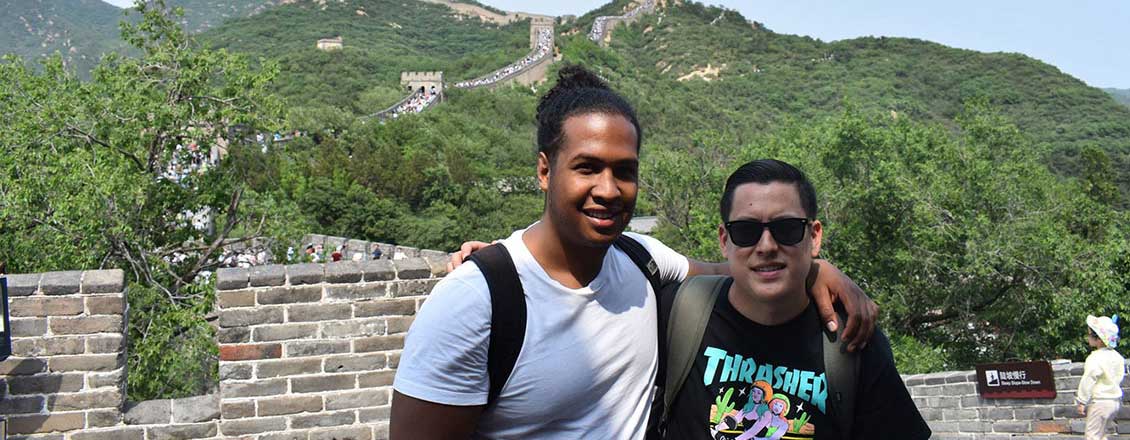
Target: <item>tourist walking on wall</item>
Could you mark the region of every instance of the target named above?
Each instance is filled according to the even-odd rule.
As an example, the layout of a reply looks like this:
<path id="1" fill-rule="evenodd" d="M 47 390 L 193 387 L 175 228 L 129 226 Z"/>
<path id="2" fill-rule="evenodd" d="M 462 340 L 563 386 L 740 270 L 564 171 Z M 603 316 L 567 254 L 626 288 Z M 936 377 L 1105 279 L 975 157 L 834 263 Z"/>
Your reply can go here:
<path id="1" fill-rule="evenodd" d="M 1121 383 L 1126 371 L 1125 360 L 1115 349 L 1119 339 L 1118 315 L 1110 317 L 1089 315 L 1086 320 L 1089 329 L 1088 344 L 1095 349 L 1086 359 L 1084 370 L 1076 396 L 1079 414 L 1086 416 L 1085 439 L 1090 440 L 1104 440 L 1108 438 L 1106 433 L 1121 405 L 1122 394 Z"/>

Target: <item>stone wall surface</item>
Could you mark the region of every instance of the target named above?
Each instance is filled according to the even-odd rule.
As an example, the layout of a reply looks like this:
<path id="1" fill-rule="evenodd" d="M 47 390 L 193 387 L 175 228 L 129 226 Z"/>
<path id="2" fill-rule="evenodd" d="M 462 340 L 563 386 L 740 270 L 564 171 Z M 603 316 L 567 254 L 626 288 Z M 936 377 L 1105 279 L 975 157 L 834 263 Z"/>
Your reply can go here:
<path id="1" fill-rule="evenodd" d="M 979 396 L 975 371 L 960 371 L 904 376 L 904 380 L 918 408 L 931 427 L 935 440 L 982 439 L 990 440 L 1005 439 L 1023 440 L 1081 439 L 1086 419 L 1078 414 L 1073 398 L 1083 372 L 1083 363 L 1065 363 L 1052 366 L 1057 393 L 1055 399 L 984 399 Z M 1124 402 L 1116 420 L 1116 429 L 1111 431 L 1110 439 L 1130 440 L 1130 375 L 1122 383 Z"/>
<path id="2" fill-rule="evenodd" d="M 217 271 L 217 335 L 220 354 L 220 383 L 216 393 L 182 399 L 125 402 L 125 324 L 128 318 L 123 272 L 117 270 L 60 272 L 9 276 L 14 355 L 0 364 L 0 415 L 8 419 L 12 438 L 42 440 L 132 439 L 370 440 L 387 438 L 392 382 L 408 328 L 427 295 L 443 273 L 447 255 L 441 252 L 416 250 L 423 257 L 228 269 Z M 1072 398 L 1082 372 L 1082 363 L 1054 365 L 1058 395 L 1055 399 L 987 400 L 977 395 L 974 371 L 964 371 L 904 376 L 914 401 L 934 431 L 934 439 L 1080 439 L 1085 419 L 1076 414 Z M 1130 439 L 1130 408 L 1124 407 L 1118 417 L 1116 439 Z M 365 248 L 372 243 L 320 236 L 323 242 Z M 1130 378 L 1122 386 L 1130 392 Z"/>

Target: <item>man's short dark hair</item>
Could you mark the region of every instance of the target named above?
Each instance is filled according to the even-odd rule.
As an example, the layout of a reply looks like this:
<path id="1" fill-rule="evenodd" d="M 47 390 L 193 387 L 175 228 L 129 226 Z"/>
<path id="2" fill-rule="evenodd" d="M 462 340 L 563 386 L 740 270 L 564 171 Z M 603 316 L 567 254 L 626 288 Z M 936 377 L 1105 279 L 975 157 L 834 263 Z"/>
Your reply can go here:
<path id="1" fill-rule="evenodd" d="M 807 218 L 814 219 L 817 214 L 817 206 L 815 189 L 804 173 L 788 163 L 773 159 L 761 159 L 746 163 L 733 172 L 727 179 L 720 205 L 721 218 L 723 222 L 730 221 L 729 216 L 732 206 L 735 191 L 738 186 L 749 183 L 767 184 L 773 182 L 792 183 L 797 189 L 801 204 Z"/>

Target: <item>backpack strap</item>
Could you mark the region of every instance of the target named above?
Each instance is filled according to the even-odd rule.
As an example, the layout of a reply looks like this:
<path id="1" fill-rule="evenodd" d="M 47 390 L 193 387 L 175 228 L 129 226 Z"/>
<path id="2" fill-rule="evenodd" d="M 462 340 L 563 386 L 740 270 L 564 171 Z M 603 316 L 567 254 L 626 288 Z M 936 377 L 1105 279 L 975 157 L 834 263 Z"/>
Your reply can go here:
<path id="1" fill-rule="evenodd" d="M 824 330 L 823 346 L 824 366 L 831 398 L 832 417 L 839 428 L 844 439 L 850 439 L 852 434 L 856 396 L 860 366 L 860 353 L 848 353 L 842 339 L 843 325 L 834 333 Z M 847 322 L 847 316 L 842 310 L 837 309 L 841 323 Z"/>
<path id="2" fill-rule="evenodd" d="M 501 243 L 488 246 L 472 254 L 468 259 L 477 265 L 486 280 L 491 296 L 491 324 L 489 340 L 487 368 L 489 378 L 488 407 L 494 404 L 513 370 L 524 341 L 527 314 L 524 291 L 511 256 Z"/>
<path id="3" fill-rule="evenodd" d="M 721 295 L 721 291 L 730 277 L 717 275 L 688 277 L 677 290 L 668 319 L 666 339 L 668 364 L 663 397 L 664 401 L 663 412 L 660 418 L 661 429 L 665 425 L 675 398 L 684 382 L 694 362 L 717 298 Z"/>
<path id="4" fill-rule="evenodd" d="M 657 298 L 662 286 L 662 281 L 659 275 L 658 267 L 648 250 L 641 243 L 625 234 L 620 234 L 613 243 L 615 247 L 626 253 L 630 258 L 643 273 L 650 283 Z"/>

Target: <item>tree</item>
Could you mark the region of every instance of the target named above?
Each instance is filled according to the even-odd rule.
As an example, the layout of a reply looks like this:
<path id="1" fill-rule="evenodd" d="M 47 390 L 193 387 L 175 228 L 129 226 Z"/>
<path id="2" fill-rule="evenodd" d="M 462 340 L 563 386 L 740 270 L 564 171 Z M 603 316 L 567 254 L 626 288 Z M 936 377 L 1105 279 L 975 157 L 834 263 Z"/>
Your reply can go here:
<path id="1" fill-rule="evenodd" d="M 286 222 L 285 212 L 267 213 L 248 204 L 240 170 L 224 166 L 223 151 L 240 147 L 243 133 L 272 127 L 278 118 L 278 105 L 266 92 L 276 68 L 252 69 L 244 59 L 226 52 L 198 49 L 187 35 L 161 0 L 136 3 L 141 21 L 121 23 L 123 39 L 141 52 L 138 58 L 109 54 L 92 73 L 89 83 L 64 70 L 59 57 L 48 60 L 39 74 L 16 58 L 5 58 L 0 70 L 0 163 L 0 257 L 16 272 L 116 267 L 125 269 L 133 288 L 159 293 L 158 300 L 147 294 L 130 295 L 130 301 L 145 298 L 134 315 L 150 319 L 130 321 L 131 383 L 140 375 L 168 373 L 166 377 L 144 376 L 143 381 L 166 382 L 160 387 L 136 386 L 130 390 L 162 390 L 174 394 L 198 393 L 202 384 L 189 382 L 174 368 L 148 368 L 148 364 L 163 361 L 183 337 L 200 338 L 211 334 L 199 313 L 193 319 L 169 319 L 169 314 L 210 303 L 197 275 L 216 269 L 223 246 L 257 238 L 277 224 Z M 215 370 L 205 362 L 186 360 L 176 367 Z M 254 194 L 255 201 L 271 206 L 268 195 Z M 167 335 L 151 345 L 146 338 L 159 333 Z M 211 218 L 214 228 L 199 222 Z"/>

